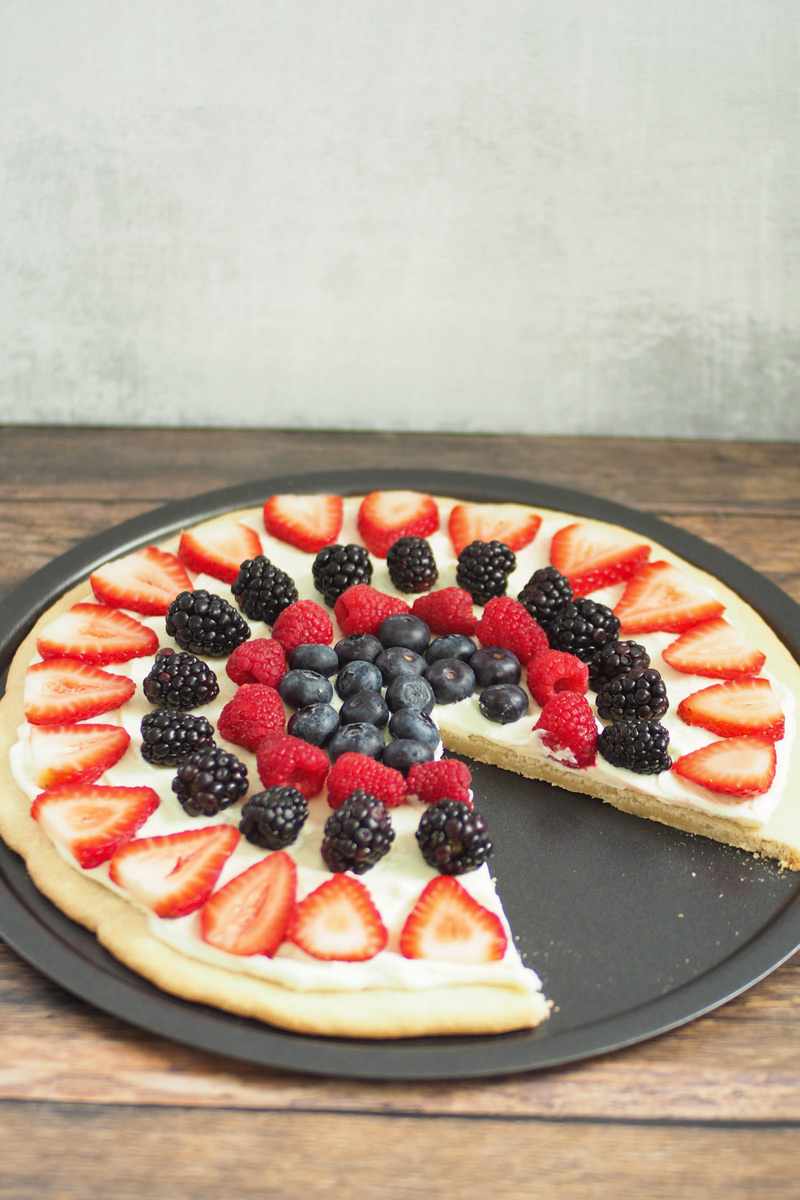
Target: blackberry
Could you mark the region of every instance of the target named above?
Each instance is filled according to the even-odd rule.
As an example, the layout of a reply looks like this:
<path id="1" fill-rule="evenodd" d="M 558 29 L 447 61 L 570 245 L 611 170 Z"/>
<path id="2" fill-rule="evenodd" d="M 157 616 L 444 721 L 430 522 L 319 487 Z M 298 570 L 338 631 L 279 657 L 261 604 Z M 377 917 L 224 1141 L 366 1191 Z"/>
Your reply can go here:
<path id="1" fill-rule="evenodd" d="M 167 648 L 157 653 L 152 668 L 143 681 L 144 695 L 150 703 L 162 708 L 187 711 L 197 708 L 214 700 L 220 691 L 216 675 L 209 665 L 187 651 L 176 652 Z"/>
<path id="2" fill-rule="evenodd" d="M 317 554 L 311 569 L 315 587 L 322 595 L 327 605 L 333 607 L 337 599 L 350 587 L 357 584 L 369 584 L 372 578 L 373 568 L 368 552 L 365 548 L 355 544 L 333 544 L 322 548 Z"/>
<path id="3" fill-rule="evenodd" d="M 669 731 L 657 720 L 631 720 L 620 721 L 606 727 L 597 738 L 597 750 L 611 765 L 643 774 L 655 774 L 671 768 L 672 760 L 668 753 Z"/>
<path id="4" fill-rule="evenodd" d="M 162 708 L 146 713 L 141 722 L 141 754 L 145 761 L 158 766 L 174 767 L 182 763 L 195 751 L 213 744 L 214 728 L 204 716 Z"/>
<path id="5" fill-rule="evenodd" d="M 180 766 L 171 787 L 189 816 L 212 816 L 236 802 L 248 789 L 247 768 L 234 754 L 216 746 L 211 746 L 199 750 L 193 754 Z"/>
<path id="6" fill-rule="evenodd" d="M 298 591 L 294 581 L 287 573 L 277 567 L 266 557 L 262 555 L 242 562 L 239 572 L 230 589 L 239 607 L 249 619 L 273 625 L 282 610 L 299 599 Z"/>
<path id="7" fill-rule="evenodd" d="M 388 811 L 383 803 L 362 789 L 357 789 L 331 815 L 326 821 L 321 849 L 323 860 L 332 872 L 351 871 L 359 876 L 372 867 L 390 850 L 395 834 Z"/>
<path id="8" fill-rule="evenodd" d="M 625 674 L 618 676 L 603 684 L 597 694 L 597 709 L 599 716 L 605 720 L 618 721 L 629 719 L 648 720 L 657 720 L 666 713 L 669 706 L 665 684 L 659 672 L 653 668 L 637 668 Z"/>
<path id="9" fill-rule="evenodd" d="M 543 626 L 554 620 L 560 609 L 574 600 L 574 593 L 568 579 L 553 566 L 547 566 L 536 571 L 519 594 L 518 598 L 531 615 Z"/>
<path id="10" fill-rule="evenodd" d="M 456 580 L 458 586 L 470 593 L 475 603 L 485 605 L 490 599 L 506 594 L 508 577 L 516 566 L 516 557 L 509 547 L 501 542 L 494 540 L 489 542 L 473 541 L 459 553 Z"/>
<path id="11" fill-rule="evenodd" d="M 392 582 L 397 589 L 404 593 L 421 593 L 429 590 L 438 578 L 438 571 L 430 544 L 426 539 L 416 536 L 406 536 L 398 539 L 388 550 L 386 560 Z"/>
<path id="12" fill-rule="evenodd" d="M 416 834 L 416 838 L 425 861 L 442 874 L 457 875 L 477 869 L 489 858 L 493 848 L 485 818 L 465 802 L 445 798 L 428 807 L 422 816 Z"/>
<path id="13" fill-rule="evenodd" d="M 609 607 L 585 597 L 579 597 L 561 608 L 554 620 L 544 626 L 551 647 L 574 655 L 587 663 L 591 661 L 598 649 L 607 643 L 616 640 L 620 627 L 620 622 Z"/>
<path id="14" fill-rule="evenodd" d="M 600 647 L 588 664 L 590 688 L 597 691 L 606 683 L 620 675 L 626 674 L 635 669 L 647 669 L 650 665 L 650 655 L 643 645 L 630 640 L 620 641 L 613 640 Z"/>
<path id="15" fill-rule="evenodd" d="M 227 600 L 201 589 L 181 592 L 169 606 L 166 616 L 166 630 L 182 649 L 212 657 L 226 657 L 239 645 L 250 638 L 251 630 L 246 621 Z"/>
<path id="16" fill-rule="evenodd" d="M 271 850 L 282 849 L 295 842 L 308 816 L 308 804 L 304 795 L 294 787 L 286 785 L 271 787 L 248 798 L 242 807 L 239 829 L 249 843 Z"/>

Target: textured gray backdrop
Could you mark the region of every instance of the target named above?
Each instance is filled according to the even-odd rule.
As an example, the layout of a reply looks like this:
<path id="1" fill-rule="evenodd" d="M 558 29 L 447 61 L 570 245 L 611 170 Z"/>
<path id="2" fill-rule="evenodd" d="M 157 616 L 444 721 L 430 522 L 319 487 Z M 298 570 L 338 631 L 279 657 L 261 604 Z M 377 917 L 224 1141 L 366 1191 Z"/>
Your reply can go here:
<path id="1" fill-rule="evenodd" d="M 0 120 L 3 217 L 0 232 L 0 418 L 13 422 L 173 424 L 598 433 L 800 440 L 800 11 L 797 0 L 211 0 L 0 0 Z"/>

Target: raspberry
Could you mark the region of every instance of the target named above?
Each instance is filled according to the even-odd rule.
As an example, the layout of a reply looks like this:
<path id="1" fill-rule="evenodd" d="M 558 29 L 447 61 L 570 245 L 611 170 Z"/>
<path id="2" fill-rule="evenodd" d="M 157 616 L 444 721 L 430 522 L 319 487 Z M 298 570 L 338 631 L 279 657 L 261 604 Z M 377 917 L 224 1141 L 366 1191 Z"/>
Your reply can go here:
<path id="1" fill-rule="evenodd" d="M 288 669 L 285 651 L 279 642 L 271 638 L 260 638 L 243 643 L 235 649 L 226 664 L 227 675 L 236 684 L 260 683 L 276 687 Z"/>
<path id="2" fill-rule="evenodd" d="M 217 732 L 222 738 L 255 752 L 261 739 L 267 734 L 282 732 L 285 727 L 285 715 L 282 702 L 276 689 L 262 683 L 242 684 L 236 694 L 223 708 L 217 723 Z"/>
<path id="3" fill-rule="evenodd" d="M 546 703 L 534 728 L 543 730 L 543 745 L 558 754 L 558 760 L 568 766 L 578 768 L 587 767 L 595 763 L 597 746 L 597 724 L 591 708 L 585 696 L 571 691 L 564 691 L 557 694 Z"/>
<path id="4" fill-rule="evenodd" d="M 477 625 L 477 618 L 473 611 L 473 601 L 471 596 L 466 590 L 455 587 L 447 587 L 416 598 L 412 606 L 412 612 L 427 623 L 432 633 L 439 634 L 456 633 L 470 635 L 474 633 Z"/>
<path id="5" fill-rule="evenodd" d="M 528 664 L 527 677 L 528 686 L 535 701 L 542 707 L 556 694 L 566 691 L 570 691 L 585 695 L 588 690 L 589 671 L 587 665 L 577 657 L 565 652 L 549 649 L 535 656 Z"/>
<path id="6" fill-rule="evenodd" d="M 409 605 L 404 601 L 381 592 L 367 584 L 356 584 L 346 590 L 335 603 L 334 614 L 343 634 L 347 636 L 362 633 L 376 635 L 379 627 L 386 617 L 399 613 L 407 613 L 411 611 Z"/>
<path id="7" fill-rule="evenodd" d="M 388 808 L 396 807 L 406 802 L 406 782 L 401 772 L 387 766 L 364 754 L 348 751 L 338 757 L 331 768 L 327 782 L 327 798 L 331 808 L 338 808 L 356 790 L 363 789 L 380 801 Z"/>
<path id="8" fill-rule="evenodd" d="M 512 651 L 524 666 L 534 657 L 549 648 L 547 638 L 541 627 L 520 601 L 505 596 L 491 598 L 484 607 L 483 615 L 477 625 L 476 633 L 483 646 L 498 646 Z"/>
<path id="9" fill-rule="evenodd" d="M 470 791 L 471 773 L 466 764 L 457 759 L 440 759 L 442 760 L 413 764 L 408 773 L 408 795 L 416 795 L 418 799 L 427 804 L 435 804 L 441 799 L 449 799 L 472 804 Z"/>
<path id="10" fill-rule="evenodd" d="M 271 733 L 262 738 L 256 751 L 257 771 L 265 789 L 277 786 L 292 786 L 309 799 L 321 793 L 330 767 L 329 759 L 323 750 L 299 738 L 283 733 Z"/>
<path id="11" fill-rule="evenodd" d="M 323 607 L 312 600 L 300 600 L 290 605 L 279 614 L 273 627 L 273 636 L 283 647 L 287 655 L 298 646 L 311 643 L 329 645 L 333 639 L 333 627 L 330 617 Z"/>

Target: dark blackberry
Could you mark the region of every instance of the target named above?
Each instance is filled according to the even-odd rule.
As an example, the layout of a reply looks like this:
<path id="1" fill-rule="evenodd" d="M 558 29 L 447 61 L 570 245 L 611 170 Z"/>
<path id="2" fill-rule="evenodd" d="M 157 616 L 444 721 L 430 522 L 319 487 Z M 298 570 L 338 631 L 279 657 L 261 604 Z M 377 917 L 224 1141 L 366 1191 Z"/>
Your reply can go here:
<path id="1" fill-rule="evenodd" d="M 553 621 L 544 626 L 551 647 L 574 655 L 587 663 L 591 661 L 598 649 L 608 642 L 616 640 L 620 627 L 620 622 L 609 607 L 585 597 L 579 597 L 561 608 Z"/>
<path id="2" fill-rule="evenodd" d="M 180 766 L 171 786 L 189 816 L 212 816 L 236 802 L 248 789 L 248 775 L 246 766 L 232 753 L 216 746 L 210 746 L 195 752 Z"/>
<path id="3" fill-rule="evenodd" d="M 368 552 L 365 548 L 355 544 L 333 544 L 322 548 L 318 553 L 312 566 L 312 572 L 315 588 L 321 593 L 327 605 L 333 607 L 337 599 L 351 586 L 362 583 L 369 584 L 372 578 L 373 568 Z"/>
<path id="4" fill-rule="evenodd" d="M 494 540 L 489 542 L 474 541 L 464 548 L 459 555 L 456 579 L 458 586 L 470 593 L 475 603 L 485 605 L 490 599 L 506 594 L 508 577 L 516 567 L 516 557 L 506 544 Z"/>
<path id="5" fill-rule="evenodd" d="M 281 611 L 300 598 L 294 580 L 285 572 L 277 567 L 266 557 L 262 555 L 243 561 L 236 579 L 230 587 L 239 608 L 252 620 L 261 621 L 273 626 Z"/>
<path id="6" fill-rule="evenodd" d="M 174 767 L 182 763 L 195 751 L 213 744 L 214 731 L 209 721 L 204 716 L 168 709 L 160 708 L 147 713 L 141 721 L 141 754 L 145 761 L 158 766 Z"/>
<path id="7" fill-rule="evenodd" d="M 388 550 L 386 560 L 392 582 L 397 589 L 404 593 L 420 593 L 428 591 L 438 579 L 438 571 L 430 544 L 426 539 L 416 536 L 406 536 L 398 539 Z"/>
<path id="8" fill-rule="evenodd" d="M 492 852 L 493 846 L 485 819 L 465 802 L 448 799 L 443 799 L 425 809 L 415 836 L 425 861 L 442 874 L 457 875 L 477 869 L 488 859 Z"/>
<path id="9" fill-rule="evenodd" d="M 650 656 L 644 645 L 628 640 L 621 641 L 613 640 L 600 647 L 588 664 L 589 674 L 589 685 L 596 692 L 606 683 L 620 675 L 626 674 L 635 669 L 647 669 L 650 665 Z"/>
<path id="10" fill-rule="evenodd" d="M 653 668 L 637 668 L 603 684 L 597 695 L 597 712 L 603 720 L 620 721 L 628 719 L 657 720 L 666 713 L 669 703 L 665 684 L 659 672 Z"/>
<path id="11" fill-rule="evenodd" d="M 219 692 L 219 684 L 215 673 L 209 665 L 187 651 L 176 652 L 167 647 L 157 653 L 152 668 L 143 681 L 143 691 L 148 701 L 158 707 L 184 711 L 195 709 L 214 700 Z"/>
<path id="12" fill-rule="evenodd" d="M 608 726 L 600 733 L 597 742 L 597 750 L 611 765 L 643 774 L 654 774 L 670 769 L 672 760 L 668 752 L 669 731 L 657 720 L 624 720 Z"/>
<path id="13" fill-rule="evenodd" d="M 568 579 L 552 565 L 536 570 L 517 597 L 529 612 L 543 627 L 554 620 L 559 610 L 574 599 L 574 593 Z"/>
<path id="14" fill-rule="evenodd" d="M 228 656 L 236 647 L 251 637 L 251 630 L 246 621 L 227 600 L 202 589 L 181 592 L 169 606 L 166 616 L 166 630 L 182 649 L 212 657 Z"/>
<path id="15" fill-rule="evenodd" d="M 321 849 L 322 858 L 332 872 L 351 871 L 359 876 L 372 867 L 390 850 L 395 834 L 388 811 L 383 803 L 362 789 L 357 789 L 331 815 L 326 821 Z"/>
<path id="16" fill-rule="evenodd" d="M 242 807 L 239 829 L 249 843 L 271 850 L 283 849 L 296 840 L 308 816 L 308 804 L 304 795 L 293 786 L 273 786 L 248 798 Z"/>

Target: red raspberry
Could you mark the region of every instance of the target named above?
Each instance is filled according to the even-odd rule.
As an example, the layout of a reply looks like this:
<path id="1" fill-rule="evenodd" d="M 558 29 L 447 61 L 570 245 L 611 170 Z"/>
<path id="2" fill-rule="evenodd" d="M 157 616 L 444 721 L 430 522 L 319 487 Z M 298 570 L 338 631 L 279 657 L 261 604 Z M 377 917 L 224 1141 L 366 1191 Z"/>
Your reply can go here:
<path id="1" fill-rule="evenodd" d="M 230 679 L 237 684 L 260 683 L 276 687 L 287 670 L 286 655 L 281 643 L 271 638 L 259 638 L 244 642 L 234 649 L 226 664 L 226 671 Z"/>
<path id="2" fill-rule="evenodd" d="M 285 714 L 282 702 L 276 689 L 262 683 L 242 684 L 233 699 L 224 706 L 217 722 L 217 731 L 222 738 L 255 752 L 260 741 L 266 734 L 281 732 L 285 729 Z"/>
<path id="3" fill-rule="evenodd" d="M 309 743 L 285 733 L 271 733 L 262 738 L 256 750 L 256 757 L 258 774 L 265 789 L 275 786 L 293 786 L 309 799 L 322 792 L 330 766 L 329 759 L 323 750 Z"/>
<path id="4" fill-rule="evenodd" d="M 406 782 L 401 772 L 385 765 L 364 754 L 353 752 L 345 752 L 336 759 L 329 773 L 327 783 L 327 795 L 329 806 L 337 809 L 356 789 L 362 789 L 384 803 L 387 808 L 396 807 L 406 802 Z"/>
<path id="5" fill-rule="evenodd" d="M 333 626 L 329 615 L 324 608 L 313 600 L 299 600 L 289 605 L 280 612 L 273 627 L 273 638 L 280 642 L 287 656 L 300 645 L 311 644 L 322 644 L 329 645 L 333 639 Z"/>
<path id="6" fill-rule="evenodd" d="M 484 607 L 483 614 L 477 625 L 476 633 L 483 646 L 499 646 L 513 652 L 523 665 L 536 655 L 549 648 L 548 639 L 541 627 L 520 601 L 507 596 L 491 598 Z"/>
<path id="7" fill-rule="evenodd" d="M 556 694 L 565 691 L 570 691 L 585 695 L 588 690 L 588 665 L 572 654 L 552 649 L 542 651 L 528 662 L 527 679 L 528 686 L 535 701 L 542 707 Z"/>
<path id="8" fill-rule="evenodd" d="M 457 587 L 445 587 L 418 598 L 413 602 L 412 612 L 426 622 L 434 634 L 459 633 L 469 635 L 474 633 L 478 622 L 473 610 L 473 598 L 467 591 Z"/>
<path id="9" fill-rule="evenodd" d="M 433 804 L 444 798 L 465 802 L 471 806 L 472 802 L 470 791 L 471 773 L 467 765 L 456 759 L 440 759 L 442 760 L 413 764 L 409 771 L 407 784 L 409 796 L 416 795 L 423 803 Z"/>
<path id="10" fill-rule="evenodd" d="M 546 703 L 534 728 L 544 730 L 542 741 L 545 747 L 559 753 L 558 761 L 569 767 L 581 768 L 591 766 L 596 760 L 597 724 L 590 705 L 585 696 L 571 691 L 565 691 L 557 694 Z"/>
<path id="11" fill-rule="evenodd" d="M 342 632 L 346 636 L 359 633 L 369 633 L 375 635 L 382 621 L 388 616 L 400 613 L 408 613 L 412 610 L 405 601 L 381 592 L 367 584 L 356 584 L 347 589 L 337 600 L 334 606 L 334 614 Z"/>

